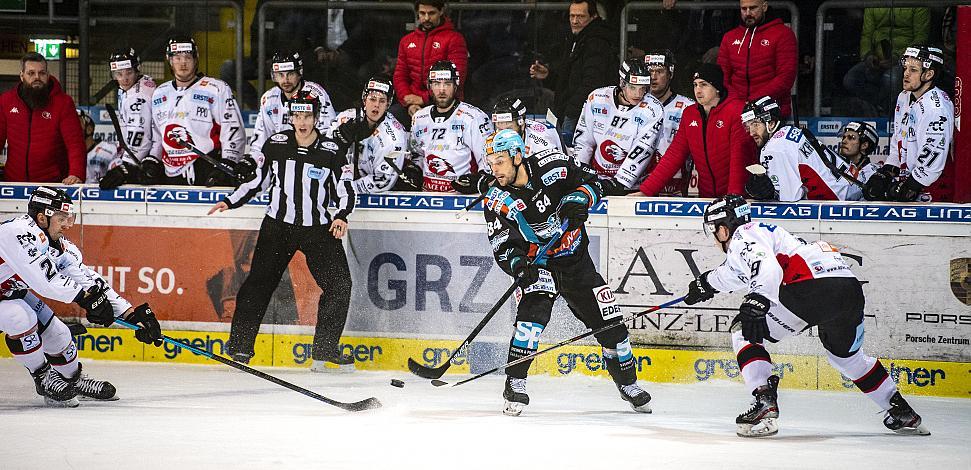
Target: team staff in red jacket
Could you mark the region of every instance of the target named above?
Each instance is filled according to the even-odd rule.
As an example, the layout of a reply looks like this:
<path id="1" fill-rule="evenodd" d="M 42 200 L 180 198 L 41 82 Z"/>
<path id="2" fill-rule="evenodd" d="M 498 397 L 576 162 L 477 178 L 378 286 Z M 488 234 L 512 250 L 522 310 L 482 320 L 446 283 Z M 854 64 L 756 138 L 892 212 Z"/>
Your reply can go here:
<path id="1" fill-rule="evenodd" d="M 32 52 L 26 54 L 21 60 L 21 83 L 0 95 L 0 149 L 6 143 L 8 147 L 4 176 L 4 180 L 10 182 L 59 182 L 65 184 L 76 184 L 84 181 L 86 169 L 86 152 L 83 135 L 73 99 L 64 92 L 56 79 L 48 74 L 47 61 L 39 54 Z"/>
<path id="2" fill-rule="evenodd" d="M 796 77 L 798 65 L 798 47 L 794 32 L 777 18 L 769 20 L 765 17 L 768 6 L 767 0 L 740 0 L 740 9 L 742 24 L 726 33 L 723 37 L 718 54 L 718 62 L 724 73 L 726 86 L 733 96 L 744 103 L 766 95 L 773 97 L 780 105 L 784 117 L 791 115 L 790 94 Z"/>
<path id="3" fill-rule="evenodd" d="M 445 16 L 446 2 L 442 0 L 417 0 L 415 5 L 418 27 L 400 40 L 397 61 L 394 72 L 393 83 L 400 103 L 411 115 L 431 103 L 427 82 L 428 72 L 431 65 L 441 60 L 451 61 L 458 69 L 460 77 L 467 77 L 468 52 L 464 37 L 455 29 L 450 19 Z"/>
<path id="4" fill-rule="evenodd" d="M 724 85 L 721 71 L 715 64 L 700 64 L 693 75 L 694 94 L 697 102 L 684 110 L 677 134 L 655 168 L 640 186 L 641 196 L 656 196 L 684 164 L 690 154 L 698 173 L 698 196 L 705 198 L 719 197 L 728 194 L 743 194 L 744 186 L 748 178 L 745 167 L 754 162 L 755 146 L 739 119 L 744 103 L 734 98 Z"/>

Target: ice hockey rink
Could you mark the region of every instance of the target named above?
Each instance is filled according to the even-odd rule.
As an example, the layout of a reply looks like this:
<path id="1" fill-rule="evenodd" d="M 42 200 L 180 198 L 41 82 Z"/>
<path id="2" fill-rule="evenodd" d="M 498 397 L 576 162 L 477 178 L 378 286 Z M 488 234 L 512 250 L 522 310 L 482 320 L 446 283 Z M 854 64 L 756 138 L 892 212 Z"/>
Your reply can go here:
<path id="1" fill-rule="evenodd" d="M 602 378 L 537 376 L 529 379 L 530 405 L 518 419 L 500 414 L 502 378 L 494 375 L 454 388 L 438 388 L 404 372 L 369 372 L 313 374 L 306 370 L 271 368 L 265 371 L 339 401 L 357 401 L 373 395 L 385 404 L 381 409 L 350 413 L 225 366 L 85 361 L 85 373 L 114 382 L 122 399 L 112 402 L 84 402 L 76 409 L 46 408 L 25 371 L 11 359 L 0 359 L 0 417 L 5 427 L 0 443 L 0 469 L 188 468 L 475 469 L 527 467 L 537 469 L 779 468 L 971 468 L 971 399 L 908 397 L 931 431 L 931 436 L 898 436 L 884 429 L 875 405 L 858 393 L 780 390 L 780 435 L 762 440 L 735 437 L 734 418 L 750 401 L 741 384 L 726 382 L 681 385 L 641 383 L 653 394 L 653 415 L 635 413 L 621 399 L 610 381 Z M 390 387 L 392 378 L 405 380 L 405 388 Z"/>

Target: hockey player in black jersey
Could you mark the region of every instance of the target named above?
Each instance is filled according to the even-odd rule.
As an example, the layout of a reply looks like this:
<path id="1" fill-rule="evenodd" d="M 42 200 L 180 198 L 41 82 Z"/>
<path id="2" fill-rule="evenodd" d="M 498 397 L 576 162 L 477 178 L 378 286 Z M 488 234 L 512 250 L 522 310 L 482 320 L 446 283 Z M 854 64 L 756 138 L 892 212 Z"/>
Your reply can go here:
<path id="1" fill-rule="evenodd" d="M 506 129 L 490 135 L 486 143 L 487 162 L 493 173 L 483 178 L 490 185 L 483 204 L 489 237 L 497 264 L 522 286 L 517 293 L 518 309 L 508 357 L 510 361 L 523 357 L 537 350 L 540 336 L 550 319 L 554 299 L 561 294 L 575 316 L 592 330 L 623 318 L 610 288 L 599 273 L 587 250 L 588 238 L 584 225 L 590 209 L 600 203 L 601 191 L 594 172 L 558 151 L 552 150 L 525 159 L 525 143 L 515 130 Z M 622 325 L 595 335 L 603 350 L 603 360 L 621 395 L 637 411 L 649 413 L 650 395 L 636 384 L 637 377 L 627 328 Z M 531 360 L 506 369 L 507 378 L 503 395 L 506 401 L 504 411 L 507 415 L 518 416 L 530 401 L 524 386 Z M 560 243 L 552 246 L 544 262 L 535 263 L 537 250 L 553 237 L 560 237 Z M 560 234 L 562 221 L 568 221 L 567 232 Z"/>

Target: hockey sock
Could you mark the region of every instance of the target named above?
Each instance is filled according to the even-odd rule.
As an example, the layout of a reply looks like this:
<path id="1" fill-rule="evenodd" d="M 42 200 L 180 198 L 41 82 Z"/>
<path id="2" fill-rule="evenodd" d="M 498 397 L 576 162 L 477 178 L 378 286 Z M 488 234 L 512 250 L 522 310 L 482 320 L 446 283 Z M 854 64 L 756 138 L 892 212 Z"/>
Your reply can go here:
<path id="1" fill-rule="evenodd" d="M 835 368 L 844 376 L 852 380 L 857 387 L 883 410 L 890 410 L 890 399 L 897 390 L 896 385 L 890 378 L 886 369 L 879 360 L 868 356 L 858 350 L 852 355 L 846 358 L 838 357 L 827 351 L 827 357 L 831 365 Z"/>
<path id="2" fill-rule="evenodd" d="M 49 325 L 44 329 L 42 334 L 43 340 L 43 350 L 53 368 L 66 378 L 73 378 L 78 370 L 77 353 L 77 349 L 73 341 L 69 327 L 56 317 L 53 317 Z"/>
<path id="3" fill-rule="evenodd" d="M 38 371 L 46 362 L 42 348 L 42 340 L 35 326 L 26 332 L 16 335 L 5 334 L 5 341 L 10 351 L 17 362 L 24 366 L 32 373 Z"/>
<path id="4" fill-rule="evenodd" d="M 516 324 L 516 330 L 511 341 L 508 357 L 508 361 L 511 362 L 534 352 L 538 349 L 540 335 L 546 326 L 537 322 L 519 321 Z M 530 360 L 506 369 L 506 374 L 512 377 L 525 379 L 532 361 Z"/>
<path id="5" fill-rule="evenodd" d="M 760 344 L 751 343 L 743 339 L 741 331 L 737 331 L 732 334 L 733 348 L 735 351 L 738 364 L 746 386 L 752 391 L 767 383 L 767 379 L 772 375 L 773 367 L 770 356 L 766 349 Z"/>
<path id="6" fill-rule="evenodd" d="M 630 344 L 629 337 L 625 337 L 622 341 L 616 344 L 616 348 L 608 348 L 602 345 L 602 353 L 608 372 L 617 385 L 627 385 L 634 384 L 637 380 L 634 360 Z"/>

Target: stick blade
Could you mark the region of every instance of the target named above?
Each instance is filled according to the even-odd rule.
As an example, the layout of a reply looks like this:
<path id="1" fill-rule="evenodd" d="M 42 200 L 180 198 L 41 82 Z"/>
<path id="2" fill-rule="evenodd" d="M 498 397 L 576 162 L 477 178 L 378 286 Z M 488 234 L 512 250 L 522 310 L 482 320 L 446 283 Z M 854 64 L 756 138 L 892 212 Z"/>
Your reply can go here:
<path id="1" fill-rule="evenodd" d="M 409 357 L 408 364 L 408 368 L 413 374 L 426 379 L 438 379 L 443 375 L 450 365 L 448 362 L 436 368 L 430 368 L 422 365 Z"/>
<path id="2" fill-rule="evenodd" d="M 367 410 L 381 408 L 383 405 L 377 398 L 373 397 L 368 398 L 357 402 L 349 403 L 344 403 L 340 405 L 336 405 L 345 410 L 353 412 L 365 411 Z"/>

